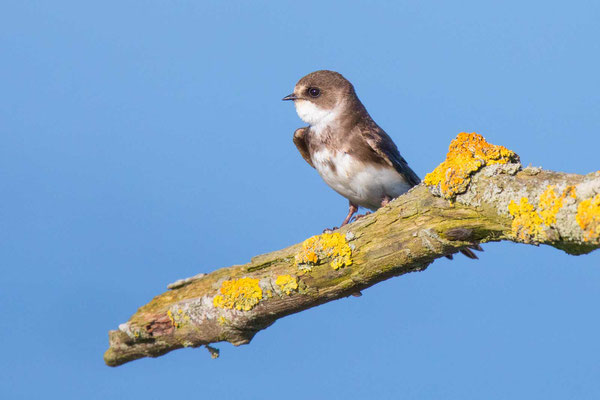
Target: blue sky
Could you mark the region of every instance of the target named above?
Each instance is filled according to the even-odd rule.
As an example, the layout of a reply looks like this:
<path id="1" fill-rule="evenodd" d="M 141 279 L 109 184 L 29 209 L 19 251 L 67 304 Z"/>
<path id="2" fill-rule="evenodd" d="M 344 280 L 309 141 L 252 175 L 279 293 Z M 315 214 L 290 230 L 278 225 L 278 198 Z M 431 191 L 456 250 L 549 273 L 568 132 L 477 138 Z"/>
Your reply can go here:
<path id="1" fill-rule="evenodd" d="M 443 160 L 449 141 L 461 131 L 476 132 L 519 153 L 524 164 L 577 173 L 597 171 L 600 140 L 600 5 L 597 1 L 333 2 L 307 1 L 250 2 L 156 1 L 6 1 L 2 3 L 0 15 L 0 193 L 0 300 L 1 318 L 0 397 L 8 399 L 155 398 L 168 396 L 206 398 L 306 398 L 503 399 L 507 398 L 596 399 L 600 396 L 600 325 L 595 306 L 600 300 L 600 253 L 572 258 L 555 249 L 502 243 L 486 245 L 480 260 L 437 260 L 427 271 L 386 281 L 363 292 L 363 297 L 341 300 L 283 319 L 240 348 L 220 343 L 221 358 L 212 361 L 204 349 L 176 351 L 160 358 L 140 360 L 115 369 L 105 367 L 101 358 L 107 346 L 107 333 L 174 280 L 249 260 L 250 256 L 286 247 L 343 220 L 348 203 L 325 185 L 297 152 L 290 137 L 301 123 L 290 104 L 279 101 L 305 73 L 325 68 L 339 71 L 354 83 L 358 94 L 375 120 L 390 134 L 415 171 L 422 176 Z"/>

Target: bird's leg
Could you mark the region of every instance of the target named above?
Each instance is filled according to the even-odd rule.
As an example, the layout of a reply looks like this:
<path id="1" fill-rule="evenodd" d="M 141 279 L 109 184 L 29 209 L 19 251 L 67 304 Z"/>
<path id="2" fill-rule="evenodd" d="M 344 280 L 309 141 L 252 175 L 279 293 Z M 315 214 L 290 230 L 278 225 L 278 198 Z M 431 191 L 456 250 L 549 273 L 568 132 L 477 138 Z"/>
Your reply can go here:
<path id="1" fill-rule="evenodd" d="M 358 210 L 358 206 L 355 205 L 351 202 L 349 202 L 349 211 L 345 219 L 341 225 L 341 226 L 345 226 L 346 225 L 351 221 L 352 217 Z"/>
<path id="2" fill-rule="evenodd" d="M 346 225 L 352 220 L 352 216 L 358 211 L 358 206 L 354 205 L 353 203 L 349 202 L 349 210 L 348 214 L 342 223 L 340 227 Z M 334 227 L 330 229 L 329 228 L 323 229 L 323 233 L 330 233 L 334 231 L 335 230 L 339 229 L 339 227 Z"/>
<path id="3" fill-rule="evenodd" d="M 381 203 L 381 207 L 383 207 L 387 205 L 392 199 L 391 197 L 387 196 L 386 196 L 382 199 Z M 372 214 L 370 213 L 372 212 L 368 211 L 364 214 L 356 214 L 352 220 L 355 221 L 363 217 Z"/>

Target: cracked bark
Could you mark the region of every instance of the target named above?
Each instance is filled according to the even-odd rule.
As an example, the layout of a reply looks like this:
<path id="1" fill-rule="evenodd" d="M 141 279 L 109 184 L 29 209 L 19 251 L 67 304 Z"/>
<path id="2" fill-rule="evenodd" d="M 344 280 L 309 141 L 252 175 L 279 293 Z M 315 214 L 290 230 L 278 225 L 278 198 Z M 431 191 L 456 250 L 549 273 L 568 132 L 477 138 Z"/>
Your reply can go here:
<path id="1" fill-rule="evenodd" d="M 546 244 L 575 255 L 587 253 L 600 247 L 600 183 L 600 172 L 584 175 L 562 173 L 533 168 L 522 169 L 518 163 L 488 165 L 470 176 L 471 181 L 464 193 L 459 193 L 450 201 L 441 197 L 439 187 L 431 187 L 421 184 L 376 212 L 338 230 L 342 239 L 351 249 L 351 264 L 334 270 L 331 260 L 336 254 L 325 255 L 321 254 L 310 270 L 298 264 L 297 256 L 303 252 L 303 243 L 255 257 L 247 264 L 228 267 L 177 282 L 167 291 L 140 308 L 128 321 L 109 333 L 109 347 L 104 356 L 107 366 L 117 366 L 142 357 L 156 357 L 179 348 L 200 346 L 225 341 L 238 345 L 249 343 L 256 333 L 272 324 L 278 319 L 353 294 L 391 277 L 425 269 L 437 258 L 453 254 L 467 245 L 505 240 L 537 245 Z M 223 295 L 224 282 L 240 282 L 240 278 L 252 278 L 247 282 L 258 282 L 259 292 L 238 294 L 229 305 L 214 301 L 216 296 Z"/>

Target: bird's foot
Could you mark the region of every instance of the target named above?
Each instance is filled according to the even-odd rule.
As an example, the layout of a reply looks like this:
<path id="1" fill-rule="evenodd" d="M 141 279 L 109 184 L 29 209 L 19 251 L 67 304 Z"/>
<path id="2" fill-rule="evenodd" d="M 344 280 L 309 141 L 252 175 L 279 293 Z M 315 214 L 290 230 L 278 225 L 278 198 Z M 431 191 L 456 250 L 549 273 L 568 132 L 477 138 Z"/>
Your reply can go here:
<path id="1" fill-rule="evenodd" d="M 369 211 L 364 214 L 358 214 L 354 216 L 351 220 L 351 222 L 354 222 L 361 218 L 362 218 L 371 214 L 373 213 Z"/>
<path id="2" fill-rule="evenodd" d="M 383 207 L 387 206 L 392 199 L 391 197 L 387 196 L 386 196 L 382 199 L 381 203 L 381 207 Z"/>
<path id="3" fill-rule="evenodd" d="M 329 234 L 333 232 L 334 231 L 339 229 L 339 227 L 334 227 L 332 228 L 327 228 L 323 229 L 323 234 Z"/>

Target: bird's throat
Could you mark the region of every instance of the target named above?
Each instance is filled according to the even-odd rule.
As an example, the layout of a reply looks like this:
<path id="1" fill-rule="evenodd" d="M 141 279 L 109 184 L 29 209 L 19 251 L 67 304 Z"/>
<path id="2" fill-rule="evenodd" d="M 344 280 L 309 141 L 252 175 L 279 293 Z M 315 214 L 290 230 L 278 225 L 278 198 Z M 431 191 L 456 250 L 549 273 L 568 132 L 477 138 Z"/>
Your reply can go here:
<path id="1" fill-rule="evenodd" d="M 331 124 L 341 115 L 342 105 L 338 103 L 333 109 L 325 109 L 308 100 L 296 100 L 295 105 L 298 116 L 305 122 L 320 131 L 322 128 Z"/>

